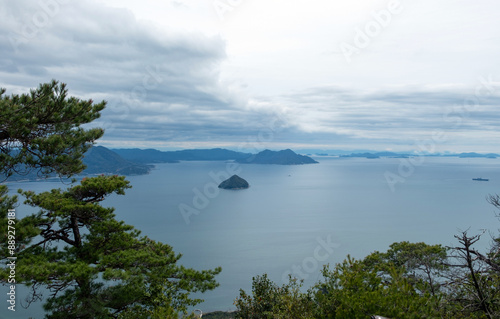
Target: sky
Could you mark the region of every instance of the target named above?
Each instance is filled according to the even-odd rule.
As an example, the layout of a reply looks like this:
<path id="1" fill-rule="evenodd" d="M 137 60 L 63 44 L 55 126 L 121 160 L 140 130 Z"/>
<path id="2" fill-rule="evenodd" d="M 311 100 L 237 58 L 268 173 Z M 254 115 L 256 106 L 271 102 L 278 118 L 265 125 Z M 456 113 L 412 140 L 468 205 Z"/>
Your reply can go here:
<path id="1" fill-rule="evenodd" d="M 493 0 L 383 0 L 314 0 L 54 0 L 0 0 L 0 86 L 7 89 L 7 94 L 20 94 L 54 79 L 67 84 L 69 95 L 96 101 L 107 100 L 107 108 L 93 125 L 105 128 L 106 133 L 97 144 L 114 148 L 136 148 L 179 149 L 223 147 L 236 150 L 291 149 L 408 151 L 421 152 L 500 152 L 500 18 L 500 2 Z"/>

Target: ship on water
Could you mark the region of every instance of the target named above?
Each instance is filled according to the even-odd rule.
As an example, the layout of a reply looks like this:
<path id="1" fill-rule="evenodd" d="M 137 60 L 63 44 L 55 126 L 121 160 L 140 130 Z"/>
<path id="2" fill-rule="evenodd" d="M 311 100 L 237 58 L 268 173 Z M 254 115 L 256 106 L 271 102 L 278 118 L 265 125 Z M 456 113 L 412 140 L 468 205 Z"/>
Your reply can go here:
<path id="1" fill-rule="evenodd" d="M 489 181 L 489 179 L 481 178 L 474 178 L 471 180 L 478 181 Z"/>

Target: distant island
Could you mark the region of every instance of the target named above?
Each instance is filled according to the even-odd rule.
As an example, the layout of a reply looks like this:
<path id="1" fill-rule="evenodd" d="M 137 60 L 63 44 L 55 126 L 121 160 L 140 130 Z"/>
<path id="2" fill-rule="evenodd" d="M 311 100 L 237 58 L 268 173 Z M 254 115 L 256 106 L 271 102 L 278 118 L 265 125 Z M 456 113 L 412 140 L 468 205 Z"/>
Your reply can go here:
<path id="1" fill-rule="evenodd" d="M 80 175 L 114 174 L 119 175 L 144 175 L 149 173 L 154 166 L 135 162 L 125 159 L 116 153 L 105 147 L 101 146 L 93 146 L 84 154 L 83 161 L 86 167 L 86 168 Z M 6 180 L 10 182 L 19 181 L 31 181 L 47 179 L 42 176 L 35 170 L 28 171 L 21 168 L 19 171 L 22 172 L 26 171 L 25 173 L 15 174 L 10 177 Z M 57 177 L 53 174 L 48 177 Z"/>
<path id="2" fill-rule="evenodd" d="M 102 146 L 94 146 L 84 154 L 83 162 L 87 167 L 84 172 L 86 174 L 107 174 L 130 175 L 143 175 L 149 173 L 153 166 L 139 163 L 124 159 L 124 158 L 109 149 Z"/>
<path id="3" fill-rule="evenodd" d="M 371 159 L 377 159 L 382 157 L 399 158 L 407 158 L 411 156 L 409 155 L 404 153 L 384 152 L 376 152 L 374 153 L 366 152 L 364 153 L 353 153 L 349 155 L 340 155 L 340 157 L 364 158 Z"/>
<path id="4" fill-rule="evenodd" d="M 360 150 L 353 151 L 333 149 L 329 150 L 321 149 L 301 149 L 297 150 L 302 154 L 306 154 L 308 155 L 313 154 L 320 157 L 341 157 L 345 158 L 349 157 L 356 158 L 407 158 L 419 156 L 432 157 L 448 157 L 471 158 L 488 158 L 492 159 L 499 158 L 500 155 L 496 153 L 483 153 L 469 152 L 455 153 L 447 151 L 448 152 L 423 152 L 422 150 L 404 151 L 397 152 L 393 151 Z"/>
<path id="5" fill-rule="evenodd" d="M 237 175 L 234 175 L 219 184 L 218 188 L 232 190 L 236 190 L 249 188 L 249 184 L 246 180 L 242 178 Z"/>
<path id="6" fill-rule="evenodd" d="M 83 162 L 87 167 L 80 175 L 110 174 L 125 175 L 140 175 L 149 174 L 156 163 L 177 163 L 181 161 L 232 161 L 243 164 L 301 165 L 319 163 L 309 156 L 298 154 L 290 149 L 277 151 L 267 150 L 254 154 L 229 150 L 220 148 L 206 149 L 196 149 L 173 151 L 161 151 L 154 149 L 111 149 L 101 146 L 94 146 L 85 153 Z M 480 154 L 475 152 L 448 154 L 433 153 L 429 154 L 399 153 L 386 151 L 380 152 L 364 152 L 336 155 L 343 158 L 365 158 L 369 159 L 390 158 L 407 158 L 417 156 L 437 156 L 467 158 L 487 158 L 494 159 L 500 157 L 500 155 L 495 153 Z M 14 174 L 5 181 L 38 180 L 42 177 L 35 171 L 24 174 Z M 322 156 L 328 156 L 328 153 L 321 153 Z M 19 171 L 23 171 L 22 166 Z"/>
<path id="7" fill-rule="evenodd" d="M 239 152 L 218 148 L 212 149 L 198 149 L 174 151 L 161 151 L 153 149 L 113 149 L 114 152 L 126 159 L 133 162 L 149 164 L 154 163 L 177 163 L 180 161 L 208 161 L 231 160 L 236 160 L 249 157 L 253 154 L 247 153 Z"/>
<path id="8" fill-rule="evenodd" d="M 499 155 L 494 153 L 482 154 L 471 152 L 467 153 L 460 153 L 458 156 L 458 157 L 463 158 L 489 158 L 494 159 L 498 157 Z"/>
<path id="9" fill-rule="evenodd" d="M 199 149 L 176 151 L 160 151 L 152 149 L 140 150 L 142 149 L 114 149 L 113 151 L 129 161 L 140 163 L 176 163 L 180 161 L 235 161 L 242 164 L 267 164 L 290 165 L 310 164 L 318 162 L 307 156 L 299 155 L 289 149 L 278 151 L 265 150 L 257 154 L 253 154 L 228 150 L 226 149 L 217 148 L 213 149 Z"/>
<path id="10" fill-rule="evenodd" d="M 289 149 L 278 151 L 265 150 L 257 154 L 247 153 L 218 148 L 210 149 L 198 149 L 174 151 L 161 151 L 153 149 L 111 149 L 101 146 L 94 146 L 84 154 L 83 162 L 87 167 L 80 175 L 112 174 L 123 175 L 143 175 L 149 173 L 156 163 L 177 163 L 181 161 L 233 161 L 243 164 L 266 164 L 289 165 L 296 165 L 317 163 L 318 162 L 307 156 L 300 155 Z M 36 180 L 41 179 L 35 171 L 24 174 L 19 174 L 9 177 L 6 181 Z"/>
<path id="11" fill-rule="evenodd" d="M 318 162 L 308 156 L 301 155 L 297 154 L 289 149 L 285 149 L 287 150 L 277 151 L 265 150 L 255 155 L 252 155 L 246 158 L 235 160 L 238 162 L 244 164 L 264 164 L 287 165 L 292 165 L 313 164 Z"/>

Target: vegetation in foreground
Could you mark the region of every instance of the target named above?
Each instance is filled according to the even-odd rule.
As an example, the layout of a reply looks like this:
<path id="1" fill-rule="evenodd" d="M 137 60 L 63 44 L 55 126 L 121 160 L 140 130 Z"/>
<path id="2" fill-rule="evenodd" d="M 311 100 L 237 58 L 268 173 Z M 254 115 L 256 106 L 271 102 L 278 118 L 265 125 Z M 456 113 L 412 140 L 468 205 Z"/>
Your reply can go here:
<path id="1" fill-rule="evenodd" d="M 249 294 L 242 290 L 235 302 L 238 318 L 369 318 L 376 315 L 392 318 L 500 318 L 500 238 L 494 239 L 489 252 L 483 254 L 474 248 L 474 244 L 480 239 L 480 235 L 469 236 L 466 231 L 456 236 L 458 243 L 457 247 L 445 247 L 420 243 L 401 242 L 392 244 L 387 252 L 374 252 L 362 260 L 357 260 L 350 257 L 333 267 L 325 266 L 323 270 L 323 279 L 304 293 L 301 288 L 301 283 L 291 277 L 288 284 L 280 286 L 270 281 L 266 274 L 253 278 L 252 293 Z M 500 197 L 492 196 L 490 202 L 500 209 Z"/>

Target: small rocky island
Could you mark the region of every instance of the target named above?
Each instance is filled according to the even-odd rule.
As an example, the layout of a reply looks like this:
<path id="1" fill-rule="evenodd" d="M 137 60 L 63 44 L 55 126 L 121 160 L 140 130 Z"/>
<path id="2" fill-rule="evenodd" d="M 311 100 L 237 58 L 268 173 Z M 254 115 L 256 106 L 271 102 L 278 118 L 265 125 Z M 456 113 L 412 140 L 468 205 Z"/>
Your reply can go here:
<path id="1" fill-rule="evenodd" d="M 218 187 L 224 189 L 234 190 L 245 189 L 249 187 L 249 183 L 245 180 L 237 175 L 233 175 L 228 179 L 222 182 Z"/>

